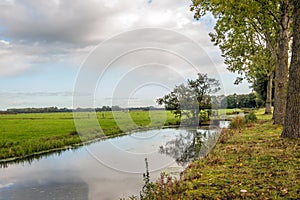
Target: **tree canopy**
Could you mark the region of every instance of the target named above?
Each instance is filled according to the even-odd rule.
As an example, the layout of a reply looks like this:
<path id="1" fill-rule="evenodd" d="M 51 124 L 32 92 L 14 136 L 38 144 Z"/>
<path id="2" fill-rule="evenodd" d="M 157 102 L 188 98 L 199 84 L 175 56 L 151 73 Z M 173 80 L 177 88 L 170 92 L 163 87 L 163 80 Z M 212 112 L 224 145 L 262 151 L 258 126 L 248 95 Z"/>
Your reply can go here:
<path id="1" fill-rule="evenodd" d="M 194 17 L 198 19 L 205 15 L 207 12 L 211 12 L 217 20 L 214 28 L 215 32 L 210 34 L 212 41 L 220 47 L 228 69 L 241 75 L 235 83 L 238 83 L 245 78 L 250 82 L 257 84 L 259 79 L 265 76 L 267 81 L 266 104 L 266 113 L 271 111 L 273 80 L 275 76 L 274 103 L 274 111 L 273 116 L 275 124 L 285 124 L 284 132 L 283 136 L 290 137 L 299 136 L 299 100 L 300 97 L 299 92 L 299 49 L 299 0 L 242 0 L 238 1 L 206 0 L 192 0 L 191 11 L 195 13 Z M 292 52 L 291 66 L 289 70 L 289 50 L 293 51 Z M 290 50 L 290 39 L 293 38 L 293 48 Z M 289 122 L 293 120 L 293 125 Z"/>
<path id="2" fill-rule="evenodd" d="M 273 1 L 265 0 L 247 0 L 233 1 L 211 0 L 194 0 L 191 9 L 195 14 L 195 18 L 199 19 L 208 12 L 211 12 L 217 20 L 216 24 L 214 28 L 215 32 L 210 34 L 212 41 L 220 47 L 228 69 L 233 72 L 237 72 L 240 76 L 236 81 L 238 84 L 241 80 L 246 79 L 251 83 L 255 82 L 257 77 L 266 76 L 268 81 L 267 88 L 266 112 L 271 113 L 272 91 L 272 85 L 274 73 L 276 78 L 275 83 L 275 102 L 274 117 L 275 123 L 283 124 L 283 118 L 285 111 L 285 103 L 287 83 L 288 59 L 288 48 L 290 33 L 289 34 L 290 24 L 290 7 L 289 0 L 277 0 Z"/>
<path id="3" fill-rule="evenodd" d="M 213 78 L 208 78 L 207 74 L 203 74 L 199 73 L 197 79 L 193 80 L 188 80 L 186 86 L 185 84 L 181 84 L 175 87 L 173 91 L 161 98 L 156 99 L 159 105 L 165 105 L 165 109 L 171 110 L 178 116 L 180 117 L 184 115 L 189 119 L 191 123 L 198 123 L 201 111 L 212 108 L 211 99 L 210 95 L 215 93 L 220 90 L 220 85 L 219 81 Z"/>

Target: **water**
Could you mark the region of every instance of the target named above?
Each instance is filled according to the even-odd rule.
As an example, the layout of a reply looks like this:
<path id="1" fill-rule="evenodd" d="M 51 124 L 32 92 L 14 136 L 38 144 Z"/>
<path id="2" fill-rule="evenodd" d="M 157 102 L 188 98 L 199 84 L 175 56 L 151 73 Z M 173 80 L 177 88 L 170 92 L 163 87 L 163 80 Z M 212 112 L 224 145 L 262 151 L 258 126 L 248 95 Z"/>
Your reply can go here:
<path id="1" fill-rule="evenodd" d="M 0 199 L 20 199 L 24 200 L 31 199 L 41 199 L 45 200 L 52 199 L 116 199 L 134 194 L 138 195 L 141 188 L 143 186 L 142 175 L 145 171 L 145 158 L 147 158 L 149 165 L 150 175 L 153 181 L 158 177 L 161 171 L 165 171 L 171 174 L 178 175 L 188 163 L 200 156 L 204 156 L 214 144 L 216 141 L 219 131 L 201 129 L 200 131 L 183 129 L 162 129 L 139 132 L 120 137 L 103 140 L 80 148 L 49 155 L 38 159 L 34 159 L 30 162 L 24 162 L 12 164 L 0 169 Z"/>

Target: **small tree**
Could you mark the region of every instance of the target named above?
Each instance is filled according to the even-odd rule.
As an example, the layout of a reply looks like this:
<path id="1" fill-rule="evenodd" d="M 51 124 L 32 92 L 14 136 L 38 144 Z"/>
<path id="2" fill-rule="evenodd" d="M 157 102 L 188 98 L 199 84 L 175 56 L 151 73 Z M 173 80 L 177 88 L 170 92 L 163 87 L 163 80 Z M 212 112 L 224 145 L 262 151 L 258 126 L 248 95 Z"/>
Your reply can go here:
<path id="1" fill-rule="evenodd" d="M 215 93 L 220 90 L 220 85 L 219 81 L 213 78 L 208 78 L 207 74 L 203 74 L 199 73 L 197 79 L 193 80 L 188 80 L 186 85 L 182 84 L 174 88 L 172 92 L 168 94 L 161 98 L 157 99 L 157 103 L 160 105 L 165 105 L 166 110 L 172 110 L 174 114 L 180 117 L 184 115 L 189 121 L 189 122 L 194 124 L 199 122 L 199 117 L 200 111 L 206 110 L 209 114 L 212 106 L 211 102 L 211 98 L 210 94 Z"/>

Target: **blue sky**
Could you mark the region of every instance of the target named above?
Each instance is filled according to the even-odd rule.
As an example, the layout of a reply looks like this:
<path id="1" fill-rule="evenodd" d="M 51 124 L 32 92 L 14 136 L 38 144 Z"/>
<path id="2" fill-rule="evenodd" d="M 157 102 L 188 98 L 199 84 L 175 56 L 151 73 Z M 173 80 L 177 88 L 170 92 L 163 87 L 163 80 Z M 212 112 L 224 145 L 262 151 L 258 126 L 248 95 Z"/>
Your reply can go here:
<path id="1" fill-rule="evenodd" d="M 153 27 L 175 31 L 193 39 L 201 46 L 208 56 L 203 57 L 202 63 L 210 63 L 204 59 L 208 58 L 213 62 L 224 88 L 223 94 L 238 93 L 250 93 L 249 84 L 245 83 L 237 86 L 233 84 L 236 75 L 227 71 L 222 59 L 219 49 L 211 44 L 208 33 L 213 31 L 214 20 L 210 15 L 199 21 L 193 20 L 193 14 L 189 10 L 190 1 L 180 0 L 153 1 L 141 0 L 133 2 L 129 0 L 102 0 L 98 1 L 90 0 L 85 1 L 73 0 L 51 0 L 47 1 L 31 0 L 1 0 L 0 6 L 0 109 L 15 107 L 40 107 L 47 106 L 72 107 L 72 96 L 80 68 L 91 52 L 96 48 L 98 44 L 120 33 L 137 29 Z M 123 76 L 124 68 L 116 67 L 106 75 L 105 89 L 97 87 L 96 106 L 110 105 L 109 99 L 113 98 L 110 92 L 114 90 L 112 86 L 118 78 Z M 153 89 L 147 87 L 148 101 L 141 98 L 145 92 L 139 91 L 140 102 L 136 102 L 136 106 L 148 105 L 155 98 L 167 91 L 163 89 L 159 92 L 156 85 Z M 148 76 L 158 76 L 160 72 L 154 72 L 149 68 Z M 131 62 L 127 60 L 118 64 L 127 67 Z M 177 43 L 175 39 L 167 48 L 173 48 Z M 160 80 L 163 81 L 168 75 L 168 71 Z M 210 66 L 204 66 L 203 71 L 209 70 Z M 194 77 L 191 71 L 191 75 L 187 73 L 185 77 Z M 178 82 L 174 81 L 174 85 L 180 83 L 178 78 Z M 189 52 L 196 55 L 198 52 Z M 138 59 L 145 56 L 139 55 Z"/>

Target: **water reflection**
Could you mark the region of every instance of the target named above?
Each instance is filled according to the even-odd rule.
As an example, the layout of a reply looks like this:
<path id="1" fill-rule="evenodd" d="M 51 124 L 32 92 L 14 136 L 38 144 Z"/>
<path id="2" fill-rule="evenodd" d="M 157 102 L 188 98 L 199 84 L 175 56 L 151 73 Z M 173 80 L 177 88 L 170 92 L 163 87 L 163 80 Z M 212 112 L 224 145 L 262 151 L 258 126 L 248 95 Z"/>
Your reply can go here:
<path id="1" fill-rule="evenodd" d="M 102 140 L 108 139 L 110 138 L 100 138 L 93 141 L 91 141 L 84 143 L 77 144 L 73 146 L 69 146 L 64 148 L 47 151 L 27 156 L 14 159 L 10 160 L 11 159 L 5 160 L 0 160 L 0 169 L 3 168 L 7 168 L 12 165 L 23 165 L 27 164 L 31 165 L 34 161 L 38 161 L 42 159 L 46 159 L 46 158 L 54 155 L 55 156 L 61 156 L 61 154 L 67 151 L 71 151 L 74 152 L 84 147 L 84 145 L 90 145 L 90 144 L 98 142 Z M 116 138 L 118 138 L 123 136 L 125 135 L 117 135 L 113 137 Z"/>
<path id="2" fill-rule="evenodd" d="M 178 164 L 183 166 L 192 161 L 196 158 L 198 158 L 201 147 L 202 142 L 201 141 L 201 137 L 203 137 L 199 134 L 197 134 L 196 130 L 190 130 L 185 134 L 181 134 L 174 139 L 167 142 L 164 146 L 160 146 L 159 151 L 160 153 L 165 154 L 174 158 L 174 159 L 177 163 Z"/>
<path id="3" fill-rule="evenodd" d="M 23 165 L 27 164 L 31 165 L 34 161 L 38 161 L 44 158 L 46 158 L 53 155 L 60 156 L 64 150 L 65 151 L 70 150 L 70 148 L 66 149 L 58 150 L 55 151 L 47 152 L 44 153 L 31 155 L 23 158 L 12 160 L 4 161 L 0 162 L 0 168 L 7 168 L 11 165 L 16 164 Z"/>
<path id="4" fill-rule="evenodd" d="M 24 200 L 39 199 L 105 199 L 118 199 L 121 197 L 126 197 L 139 192 L 143 184 L 142 175 L 145 170 L 145 164 L 144 160 L 147 156 L 149 164 L 150 175 L 153 181 L 158 177 L 161 171 L 169 171 L 169 169 L 177 169 L 182 168 L 177 165 L 173 158 L 158 153 L 158 147 L 171 140 L 176 136 L 187 131 L 184 130 L 171 129 L 164 129 L 160 130 L 155 130 L 138 132 L 131 135 L 103 140 L 96 142 L 75 150 L 64 151 L 53 154 L 43 155 L 25 160 L 12 163 L 4 163 L 0 169 L 0 199 L 20 199 Z M 73 197 L 77 190 L 82 192 L 83 196 Z M 99 158 L 101 162 L 92 157 L 89 151 L 92 152 Z M 46 198 L 41 198 L 41 193 Z M 125 173 L 124 171 L 131 172 L 136 173 Z"/>
<path id="5" fill-rule="evenodd" d="M 113 138 L 102 140 L 74 150 L 56 152 L 28 158 L 27 160 L 17 161 L 13 164 L 9 163 L 2 164 L 0 170 L 0 200 L 5 199 L 21 199 L 23 200 L 32 199 L 117 199 L 138 193 L 143 185 L 142 176 L 145 170 L 145 165 L 144 158 L 148 157 L 150 175 L 153 181 L 158 177 L 161 171 L 174 171 L 174 169 L 183 169 L 182 165 L 187 163 L 200 156 L 204 156 L 212 146 L 217 137 L 218 131 L 201 129 L 197 130 L 175 129 L 163 129 L 159 130 L 144 131 L 121 137 Z M 101 158 L 102 163 L 92 157 L 89 151 L 93 152 L 99 158 Z M 126 171 L 136 173 L 123 173 Z"/>
<path id="6" fill-rule="evenodd" d="M 167 142 L 162 146 L 160 146 L 159 151 L 161 154 L 165 154 L 172 157 L 178 165 L 185 166 L 196 159 L 204 157 L 210 152 L 217 142 L 221 132 L 221 128 L 229 128 L 230 121 L 215 120 L 212 126 L 202 127 L 198 129 L 186 129 L 186 132 L 182 132 L 173 139 Z"/>
<path id="7" fill-rule="evenodd" d="M 45 200 L 62 199 L 89 199 L 88 195 L 89 191 L 88 184 L 83 180 L 79 178 L 75 178 L 69 179 L 64 175 L 64 179 L 57 179 L 53 181 L 42 182 L 38 179 L 30 181 L 23 181 L 22 184 L 16 184 L 12 183 L 2 186 L 2 190 L 0 190 L 0 199 L 6 200 L 7 199 L 23 199 L 41 199 Z"/>
<path id="8" fill-rule="evenodd" d="M 219 127 L 214 129 L 205 129 L 189 130 L 188 129 L 186 133 L 182 133 L 175 138 L 167 142 L 164 146 L 160 146 L 159 151 L 160 153 L 165 154 L 172 157 L 176 161 L 178 165 L 184 166 L 198 158 L 206 156 L 216 143 L 219 137 L 220 131 Z"/>
<path id="9" fill-rule="evenodd" d="M 178 158 L 178 164 L 184 165 L 184 163 L 187 163 L 193 160 L 193 158 L 198 158 L 200 154 L 199 155 L 196 151 L 201 149 L 201 144 L 200 140 L 205 138 L 208 135 L 212 135 L 205 132 L 211 132 L 215 131 L 215 129 L 220 128 L 225 128 L 229 127 L 230 121 L 221 121 L 217 120 L 212 123 L 216 125 L 215 128 L 211 125 L 212 130 L 206 130 L 202 127 L 203 128 L 197 130 L 187 129 L 182 132 L 177 138 L 172 141 L 168 141 L 168 145 L 167 143 L 164 148 L 164 146 L 160 146 L 159 152 L 164 153 L 174 158 L 174 159 Z M 18 164 L 23 165 L 27 164 L 31 165 L 34 161 L 38 161 L 53 155 L 60 157 L 63 152 L 68 151 L 76 151 L 84 146 L 79 145 L 78 146 L 68 147 L 64 149 L 59 149 L 54 151 L 46 152 L 40 154 L 36 154 L 28 156 L 23 158 L 12 160 L 4 161 L 0 161 L 0 168 L 7 168 L 11 165 Z M 187 140 L 193 143 L 188 147 L 189 144 L 184 144 L 181 142 L 186 142 Z M 177 150 L 172 150 L 171 145 L 176 146 Z M 136 134 L 132 134 L 132 137 L 139 137 L 137 132 Z M 201 135 L 195 133 L 200 131 L 204 132 Z M 124 137 L 124 135 L 120 136 L 113 137 L 116 138 Z M 188 134 L 184 135 L 187 130 Z M 191 152 L 189 156 L 187 152 Z M 207 145 L 207 141 L 206 143 L 203 145 Z M 180 160 L 180 154 L 182 158 Z M 173 135 L 176 136 L 176 134 Z M 149 138 L 149 136 L 146 137 Z M 212 138 L 209 139 L 212 140 Z"/>

